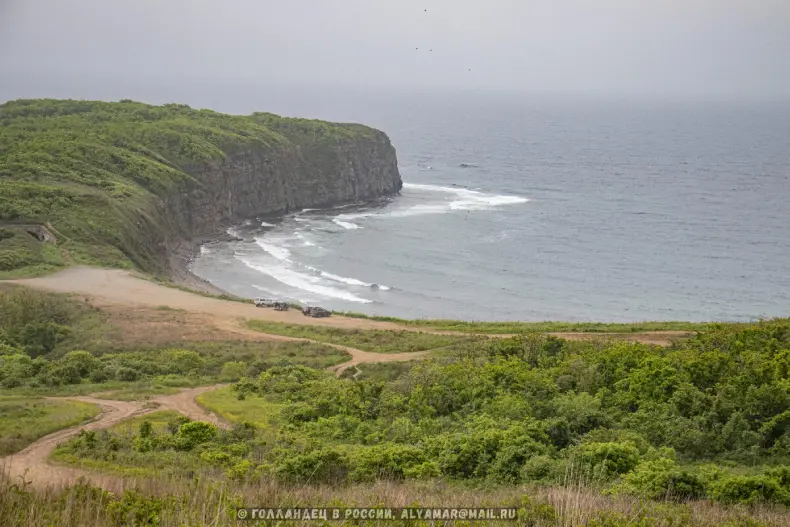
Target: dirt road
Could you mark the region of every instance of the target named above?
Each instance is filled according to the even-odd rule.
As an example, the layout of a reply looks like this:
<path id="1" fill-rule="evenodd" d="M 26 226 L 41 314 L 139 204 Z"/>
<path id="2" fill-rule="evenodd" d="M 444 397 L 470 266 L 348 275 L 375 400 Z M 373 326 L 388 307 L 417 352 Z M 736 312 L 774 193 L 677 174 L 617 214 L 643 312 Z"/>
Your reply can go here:
<path id="1" fill-rule="evenodd" d="M 22 479 L 31 482 L 35 487 L 60 486 L 75 482 L 80 476 L 87 476 L 94 484 L 113 490 L 119 483 L 117 478 L 108 475 L 87 473 L 80 469 L 49 464 L 47 460 L 58 444 L 77 434 L 81 430 L 97 430 L 110 427 L 126 419 L 152 411 L 143 407 L 141 403 L 97 399 L 90 397 L 70 397 L 66 399 L 96 404 L 100 406 L 102 411 L 98 418 L 87 424 L 58 431 L 41 438 L 16 454 L 0 459 L 0 469 L 13 483 L 20 483 Z"/>
<path id="2" fill-rule="evenodd" d="M 44 277 L 14 280 L 13 283 L 46 290 L 84 295 L 91 298 L 93 303 L 99 306 L 153 307 L 166 306 L 205 316 L 212 321 L 213 325 L 223 330 L 248 336 L 253 332 L 260 340 L 306 340 L 254 332 L 240 325 L 240 319 L 256 319 L 293 324 L 324 326 L 348 329 L 408 330 L 444 334 L 465 334 L 455 332 L 433 331 L 428 328 L 408 327 L 389 322 L 336 316 L 325 318 L 309 318 L 294 310 L 284 312 L 257 308 L 250 304 L 212 298 L 164 286 L 139 278 L 129 271 L 86 267 L 70 267 L 60 272 Z M 597 338 L 612 338 L 652 344 L 667 345 L 673 341 L 690 336 L 686 331 L 658 331 L 638 333 L 552 333 L 556 336 L 571 340 L 587 340 Z M 346 348 L 353 358 L 345 367 L 358 363 L 417 359 L 418 355 L 397 354 L 391 355 L 370 353 Z M 493 337 L 504 337 L 509 335 L 489 335 Z"/>
<path id="3" fill-rule="evenodd" d="M 219 384 L 183 390 L 175 394 L 156 397 L 147 403 L 110 400 L 81 396 L 47 399 L 61 399 L 79 401 L 98 405 L 102 410 L 98 417 L 89 423 L 58 431 L 39 439 L 20 452 L 0 459 L 0 473 L 7 475 L 12 482 L 29 481 L 36 487 L 60 487 L 73 483 L 80 477 L 84 477 L 93 483 L 109 490 L 119 490 L 123 485 L 123 478 L 49 463 L 48 459 L 59 444 L 76 435 L 82 430 L 99 430 L 111 427 L 127 419 L 162 410 L 173 410 L 191 419 L 211 422 L 221 428 L 228 429 L 230 425 L 214 414 L 205 410 L 195 402 L 195 397 L 203 393 L 223 387 L 228 385 Z"/>

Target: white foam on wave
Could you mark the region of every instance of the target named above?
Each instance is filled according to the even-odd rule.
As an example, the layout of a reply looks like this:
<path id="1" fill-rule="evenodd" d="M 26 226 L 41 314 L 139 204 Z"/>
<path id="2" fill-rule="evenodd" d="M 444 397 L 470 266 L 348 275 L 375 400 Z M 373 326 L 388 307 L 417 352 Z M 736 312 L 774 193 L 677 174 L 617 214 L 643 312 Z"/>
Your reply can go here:
<path id="1" fill-rule="evenodd" d="M 301 240 L 302 241 L 304 246 L 316 246 L 316 244 L 308 239 L 304 234 L 300 232 L 296 232 L 295 234 L 297 238 Z"/>
<path id="2" fill-rule="evenodd" d="M 387 215 L 398 217 L 426 214 L 446 213 L 451 211 L 466 210 L 485 210 L 504 205 L 511 205 L 525 203 L 530 199 L 519 196 L 489 194 L 465 188 L 453 187 L 446 187 L 434 185 L 422 184 L 404 183 L 404 189 L 447 194 L 453 194 L 458 198 L 448 202 L 417 205 L 401 211 L 393 211 Z"/>
<path id="3" fill-rule="evenodd" d="M 327 279 L 346 284 L 367 287 L 377 286 L 381 290 L 390 290 L 390 287 L 379 284 L 368 283 L 354 278 L 350 278 L 337 275 L 316 268 L 311 266 L 305 266 L 310 270 Z"/>
<path id="4" fill-rule="evenodd" d="M 204 255 L 209 254 L 211 253 L 210 249 L 205 245 L 201 245 L 200 248 L 200 255 Z"/>
<path id="5" fill-rule="evenodd" d="M 362 228 L 359 225 L 339 219 L 339 217 L 335 218 L 331 221 L 337 225 L 342 227 L 348 230 L 353 230 Z"/>
<path id="6" fill-rule="evenodd" d="M 226 231 L 228 235 L 236 238 L 240 238 L 241 237 L 239 231 L 233 227 L 229 227 Z"/>
<path id="7" fill-rule="evenodd" d="M 308 223 L 310 220 L 303 218 L 297 217 L 292 218 L 295 220 L 293 221 L 304 223 Z"/>
<path id="8" fill-rule="evenodd" d="M 256 244 L 269 254 L 275 258 L 283 261 L 290 262 L 291 252 L 286 248 L 269 243 L 260 238 L 255 238 Z"/>
<path id="9" fill-rule="evenodd" d="M 275 225 L 274 224 L 263 221 L 262 223 L 261 221 L 261 226 L 264 227 L 275 227 Z"/>
<path id="10" fill-rule="evenodd" d="M 281 265 L 267 265 L 255 262 L 245 258 L 237 258 L 249 268 L 267 275 L 282 283 L 292 287 L 324 296 L 353 302 L 364 303 L 371 303 L 372 301 L 357 296 L 352 293 L 320 284 L 321 279 L 319 277 L 303 274 Z"/>

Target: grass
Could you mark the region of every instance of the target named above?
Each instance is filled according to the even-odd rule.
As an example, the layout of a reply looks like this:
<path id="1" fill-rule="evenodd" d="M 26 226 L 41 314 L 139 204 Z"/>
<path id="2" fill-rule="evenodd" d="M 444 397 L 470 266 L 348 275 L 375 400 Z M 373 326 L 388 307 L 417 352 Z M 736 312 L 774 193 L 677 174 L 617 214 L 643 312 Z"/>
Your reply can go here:
<path id="1" fill-rule="evenodd" d="M 279 411 L 285 405 L 281 404 L 266 402 L 261 397 L 251 397 L 240 401 L 230 387 L 226 387 L 199 395 L 196 400 L 200 405 L 231 422 L 249 422 L 261 428 L 265 428 L 276 422 Z"/>
<path id="2" fill-rule="evenodd" d="M 180 388 L 186 388 L 207 385 L 217 382 L 216 377 L 189 377 L 177 375 L 168 375 L 137 381 L 123 381 L 111 380 L 99 383 L 89 382 L 83 382 L 79 384 L 66 384 L 58 386 L 21 387 L 4 390 L 8 393 L 17 396 L 33 397 L 38 396 L 51 396 L 62 397 L 92 395 L 99 394 L 98 398 L 124 400 L 144 400 L 146 395 L 154 395 L 170 393 L 175 393 Z M 109 392 L 118 393 L 120 398 L 112 397 L 105 395 Z"/>
<path id="3" fill-rule="evenodd" d="M 705 331 L 715 328 L 720 323 L 710 322 L 663 321 L 650 321 L 630 323 L 578 322 L 545 321 L 539 322 L 497 322 L 467 321 L 443 319 L 416 319 L 412 320 L 383 316 L 369 316 L 364 314 L 352 312 L 337 312 L 341 316 L 396 323 L 405 326 L 418 327 L 438 331 L 448 331 L 468 333 L 491 334 L 515 334 L 529 332 L 579 332 L 602 333 L 633 333 L 659 331 Z"/>
<path id="4" fill-rule="evenodd" d="M 88 421 L 98 415 L 100 410 L 96 405 L 74 401 L 56 401 L 20 396 L 0 395 L 0 456 L 12 454 L 21 450 L 34 441 L 50 433 Z"/>
<path id="5" fill-rule="evenodd" d="M 341 378 L 353 378 L 357 380 L 364 380 L 376 382 L 391 382 L 397 379 L 407 372 L 414 366 L 414 362 L 391 362 L 387 363 L 366 363 L 348 368 L 341 374 Z"/>
<path id="6" fill-rule="evenodd" d="M 38 276 L 52 272 L 62 268 L 65 264 L 61 251 L 54 244 L 41 242 L 35 239 L 22 228 L 4 227 L 0 229 L 0 279 L 24 278 Z"/>
<path id="7" fill-rule="evenodd" d="M 157 527 L 235 527 L 240 525 L 234 514 L 238 506 L 317 507 L 460 507 L 483 508 L 509 506 L 519 506 L 519 521 L 485 522 L 486 525 L 549 527 L 593 526 L 598 527 L 779 527 L 787 525 L 787 509 L 758 505 L 747 507 L 724 506 L 704 501 L 692 501 L 687 503 L 653 502 L 627 497 L 603 496 L 593 489 L 582 487 L 503 487 L 472 489 L 444 482 L 401 482 L 382 481 L 339 488 L 313 485 L 291 487 L 269 480 L 246 483 L 217 482 L 205 477 L 171 476 L 128 481 L 123 487 L 129 491 L 110 494 L 82 485 L 61 489 L 35 490 L 0 481 L 0 525 L 24 525 L 28 527 L 114 527 L 120 525 L 146 525 L 139 518 L 155 517 Z M 393 527 L 427 527 L 435 523 L 424 521 L 387 521 Z M 296 521 L 287 523 L 294 526 L 313 526 L 315 521 Z M 362 526 L 383 524 L 364 520 L 353 523 Z"/>
<path id="8" fill-rule="evenodd" d="M 53 461 L 93 471 L 98 471 L 125 477 L 165 477 L 169 475 L 182 473 L 185 469 L 195 468 L 197 464 L 194 454 L 174 451 L 154 452 L 119 451 L 112 461 L 77 456 L 70 452 L 68 443 L 57 447 L 51 457 Z M 177 411 L 158 411 L 129 419 L 107 429 L 107 432 L 113 433 L 123 436 L 133 436 L 138 430 L 141 423 L 147 421 L 151 423 L 154 430 L 160 433 L 164 431 L 169 420 L 181 416 Z"/>
<path id="9" fill-rule="evenodd" d="M 177 387 L 167 386 L 154 382 L 146 382 L 144 383 L 139 383 L 123 388 L 94 394 L 94 397 L 101 399 L 128 401 L 143 401 L 161 395 L 168 395 L 176 393 L 181 390 Z"/>
<path id="10" fill-rule="evenodd" d="M 431 350 L 445 347 L 470 341 L 475 338 L 470 336 L 446 335 L 408 331 L 364 330 L 356 330 L 335 328 L 322 326 L 293 325 L 257 320 L 248 320 L 247 324 L 249 328 L 260 332 L 308 339 L 345 346 L 366 351 L 380 353 L 398 353 Z"/>

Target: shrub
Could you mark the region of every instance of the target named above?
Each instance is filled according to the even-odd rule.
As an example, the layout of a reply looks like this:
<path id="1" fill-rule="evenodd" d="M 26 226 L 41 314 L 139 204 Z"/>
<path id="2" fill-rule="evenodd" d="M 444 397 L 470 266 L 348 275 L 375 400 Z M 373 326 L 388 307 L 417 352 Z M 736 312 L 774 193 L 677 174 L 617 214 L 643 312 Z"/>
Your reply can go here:
<path id="1" fill-rule="evenodd" d="M 660 459 L 642 462 L 631 472 L 623 476 L 623 482 L 614 488 L 616 490 L 653 499 L 669 499 L 682 500 L 697 499 L 705 496 L 705 485 L 699 476 L 692 474 L 685 470 L 680 470 L 672 459 L 660 458 Z"/>
<path id="2" fill-rule="evenodd" d="M 299 483 L 318 483 L 339 484 L 347 482 L 350 466 L 347 454 L 335 450 L 325 449 L 319 449 L 308 453 L 289 455 L 274 466 L 274 473 L 277 477 L 290 482 Z"/>
<path id="3" fill-rule="evenodd" d="M 727 503 L 740 503 L 744 504 L 767 503 L 774 503 L 786 505 L 790 505 L 790 492 L 787 488 L 783 488 L 780 481 L 768 475 L 745 476 L 741 475 L 730 475 L 712 483 L 709 494 L 712 500 Z"/>
<path id="4" fill-rule="evenodd" d="M 75 351 L 77 350 L 66 353 L 58 362 L 63 365 L 75 368 L 81 378 L 88 378 L 94 370 L 96 370 L 99 366 L 99 360 L 89 352 L 85 351 Z"/>
<path id="5" fill-rule="evenodd" d="M 626 473 L 633 469 L 639 461 L 640 457 L 638 449 L 630 442 L 618 443 L 614 442 L 606 443 L 586 443 L 579 446 L 575 452 L 582 464 L 599 471 L 605 476 L 612 476 Z"/>
<path id="6" fill-rule="evenodd" d="M 350 478 L 355 481 L 365 481 L 377 479 L 404 479 L 407 472 L 423 465 L 426 461 L 424 451 L 420 448 L 414 446 L 387 444 L 383 444 L 357 452 L 353 458 L 354 468 Z M 424 468 L 425 472 L 430 470 L 429 466 Z"/>
<path id="7" fill-rule="evenodd" d="M 115 375 L 116 379 L 122 381 L 136 381 L 139 377 L 137 370 L 127 367 L 120 367 L 116 370 Z"/>
<path id="8" fill-rule="evenodd" d="M 221 380 L 228 382 L 234 382 L 239 380 L 246 375 L 247 368 L 246 363 L 241 361 L 230 361 L 223 364 L 220 375 Z"/>
<path id="9" fill-rule="evenodd" d="M 181 424 L 176 435 L 177 443 L 178 448 L 184 450 L 191 450 L 197 445 L 211 441 L 215 436 L 217 432 L 217 427 L 213 424 L 201 421 L 192 421 Z"/>

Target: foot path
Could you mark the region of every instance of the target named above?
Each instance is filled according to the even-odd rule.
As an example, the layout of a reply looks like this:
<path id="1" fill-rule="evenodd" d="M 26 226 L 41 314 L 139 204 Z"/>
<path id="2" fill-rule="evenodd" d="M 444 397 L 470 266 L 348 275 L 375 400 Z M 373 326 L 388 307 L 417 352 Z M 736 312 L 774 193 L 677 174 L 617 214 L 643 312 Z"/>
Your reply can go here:
<path id="1" fill-rule="evenodd" d="M 0 459 L 0 474 L 5 474 L 13 483 L 19 483 L 21 478 L 39 488 L 60 487 L 74 483 L 79 477 L 84 477 L 93 483 L 109 490 L 117 490 L 123 487 L 123 478 L 116 476 L 89 471 L 74 467 L 52 464 L 47 461 L 57 445 L 76 435 L 82 430 L 99 430 L 111 427 L 125 420 L 161 410 L 174 410 L 192 419 L 211 422 L 221 428 L 227 429 L 231 426 L 214 414 L 205 410 L 195 402 L 195 397 L 205 392 L 228 386 L 223 384 L 183 390 L 175 394 L 160 396 L 145 402 L 117 401 L 86 396 L 65 397 L 61 398 L 52 397 L 47 399 L 61 399 L 78 401 L 95 404 L 101 407 L 101 412 L 97 418 L 90 422 L 55 432 L 39 439 L 18 453 Z"/>

